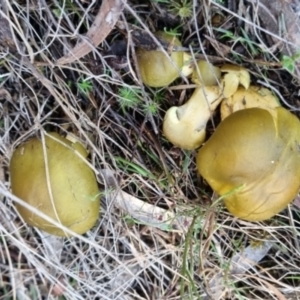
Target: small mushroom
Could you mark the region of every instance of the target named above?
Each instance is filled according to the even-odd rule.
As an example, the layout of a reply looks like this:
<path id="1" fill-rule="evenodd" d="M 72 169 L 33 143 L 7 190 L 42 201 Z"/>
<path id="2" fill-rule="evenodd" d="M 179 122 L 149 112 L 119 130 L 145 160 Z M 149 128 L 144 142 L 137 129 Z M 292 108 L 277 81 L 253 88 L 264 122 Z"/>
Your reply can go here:
<path id="1" fill-rule="evenodd" d="M 88 154 L 85 148 L 78 142 L 73 143 L 55 133 L 50 133 L 45 136 L 45 146 L 39 138 L 34 138 L 19 146 L 13 153 L 10 163 L 11 186 L 13 194 L 20 198 L 61 224 L 79 234 L 83 234 L 93 226 L 98 218 L 99 212 L 99 192 L 97 182 L 94 173 L 84 160 Z M 51 234 L 62 236 L 67 236 L 66 232 L 48 222 L 38 215 L 33 213 L 20 205 L 16 204 L 16 208 L 24 220 L 29 224 L 39 228 Z"/>
<path id="2" fill-rule="evenodd" d="M 208 86 L 206 87 L 200 87 L 196 89 L 189 100 L 183 105 L 179 107 L 172 107 L 166 111 L 163 123 L 163 132 L 166 138 L 172 143 L 180 148 L 189 150 L 197 148 L 202 144 L 205 139 L 206 133 L 206 125 L 211 116 L 212 112 L 216 109 L 222 99 L 222 90 L 217 86 Z"/>
<path id="3" fill-rule="evenodd" d="M 259 108 L 251 108 L 237 111 L 230 115 L 221 122 L 212 136 L 199 151 L 197 155 L 197 167 L 200 173 L 209 184 L 224 200 L 226 207 L 234 216 L 251 221 L 258 221 L 270 218 L 286 207 L 296 196 L 300 187 L 300 123 L 298 118 L 282 107 L 276 107 L 272 112 Z"/>
<path id="4" fill-rule="evenodd" d="M 136 52 L 138 65 L 141 75 L 143 83 L 148 86 L 153 87 L 162 87 L 167 86 L 180 76 L 180 71 L 183 75 L 187 76 L 191 74 L 192 70 L 190 66 L 190 56 L 182 51 L 172 51 L 172 46 L 181 46 L 181 43 L 178 38 L 165 32 L 160 31 L 154 34 L 165 41 L 170 43 L 171 53 L 169 57 L 166 54 L 159 50 L 150 50 L 138 48 Z"/>
<path id="5" fill-rule="evenodd" d="M 192 80 L 200 86 L 195 90 L 190 99 L 183 105 L 179 107 L 171 107 L 165 114 L 163 125 L 163 133 L 168 140 L 175 145 L 183 149 L 189 150 L 198 148 L 204 141 L 206 136 L 206 125 L 212 114 L 212 113 L 223 99 L 224 97 L 224 90 L 227 90 L 227 95 L 232 95 L 238 88 L 239 83 L 247 86 L 247 71 L 243 68 L 229 65 L 222 71 L 228 73 L 221 81 L 221 85 L 219 82 L 221 73 L 219 68 L 214 66 L 206 61 L 198 61 L 197 66 L 198 70 L 195 69 L 192 76 Z M 231 77 L 226 77 L 232 73 L 237 82 L 237 85 L 231 86 Z M 250 76 L 248 78 L 250 81 Z"/>

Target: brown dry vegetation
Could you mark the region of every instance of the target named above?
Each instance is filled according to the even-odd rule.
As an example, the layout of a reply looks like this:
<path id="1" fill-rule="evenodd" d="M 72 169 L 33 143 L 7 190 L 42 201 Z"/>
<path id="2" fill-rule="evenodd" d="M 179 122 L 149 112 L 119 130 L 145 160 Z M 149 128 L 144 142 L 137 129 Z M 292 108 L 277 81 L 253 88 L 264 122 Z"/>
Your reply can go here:
<path id="1" fill-rule="evenodd" d="M 141 29 L 144 38 L 156 30 L 169 30 L 177 28 L 183 46 L 196 57 L 205 58 L 217 65 L 230 62 L 248 67 L 253 81 L 271 88 L 285 106 L 296 113 L 299 109 L 299 78 L 283 68 L 297 66 L 295 52 L 286 53 L 285 65 L 282 64 L 282 56 L 288 41 L 271 27 L 263 27 L 254 1 L 194 1 L 190 0 L 150 1 L 123 1 L 123 10 L 117 23 L 100 44 L 93 46 L 85 36 L 95 19 L 101 6 L 101 1 L 70 1 L 2 0 L 0 16 L 0 193 L 2 200 L 0 204 L 0 299 L 256 299 L 300 299 L 300 283 L 299 209 L 293 204 L 274 218 L 264 222 L 245 222 L 231 216 L 197 173 L 195 163 L 195 151 L 187 152 L 171 146 L 160 133 L 164 111 L 171 106 L 185 101 L 192 92 L 180 78 L 169 87 L 158 89 L 147 88 L 141 84 L 135 65 L 134 44 L 139 43 L 148 48 L 150 38 L 143 41 L 138 38 Z M 97 225 L 84 236 L 67 239 L 52 238 L 38 230 L 24 224 L 14 207 L 14 202 L 19 200 L 10 193 L 9 174 L 9 161 L 14 148 L 32 136 L 38 136 L 44 131 L 56 131 L 63 135 L 71 133 L 86 145 L 103 191 L 101 213 Z M 92 50 L 71 62 L 58 60 L 85 39 Z M 243 254 L 246 249 L 257 254 L 246 268 Z M 286 3 L 293 13 L 297 13 L 297 1 L 280 1 Z M 219 118 L 217 113 L 209 125 L 209 133 L 213 132 Z M 178 8 L 187 6 L 187 16 L 178 17 Z M 167 222 L 160 221 L 168 211 Z M 152 215 L 156 208 L 159 216 Z M 258 255 L 257 249 L 265 249 Z"/>

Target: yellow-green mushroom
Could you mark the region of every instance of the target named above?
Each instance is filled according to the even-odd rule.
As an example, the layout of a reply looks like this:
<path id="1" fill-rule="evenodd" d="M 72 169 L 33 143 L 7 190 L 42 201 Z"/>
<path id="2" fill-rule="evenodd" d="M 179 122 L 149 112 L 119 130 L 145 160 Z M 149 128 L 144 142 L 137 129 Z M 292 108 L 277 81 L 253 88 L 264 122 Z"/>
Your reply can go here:
<path id="1" fill-rule="evenodd" d="M 285 208 L 296 196 L 300 187 L 300 123 L 298 118 L 282 107 L 277 107 L 271 111 L 259 108 L 251 108 L 237 111 L 231 114 L 221 122 L 212 136 L 199 151 L 197 157 L 197 166 L 200 173 L 216 193 L 222 197 L 227 208 L 234 216 L 251 221 L 260 221 L 270 218 Z"/>
<path id="2" fill-rule="evenodd" d="M 169 43 L 170 53 L 169 57 L 163 52 L 159 50 L 150 50 L 139 48 L 136 51 L 138 65 L 143 83 L 148 86 L 153 87 L 162 87 L 167 86 L 180 76 L 180 71 L 183 75 L 187 76 L 191 74 L 192 70 L 188 63 L 190 56 L 182 51 L 172 51 L 172 48 L 176 46 L 182 46 L 180 40 L 175 36 L 165 32 L 159 31 L 155 33 L 155 36 Z"/>
<path id="3" fill-rule="evenodd" d="M 250 85 L 248 89 L 246 89 L 243 87 L 239 87 L 237 91 L 233 94 L 227 98 L 222 101 L 221 106 L 221 119 L 223 120 L 232 113 L 239 110 L 256 107 L 266 109 L 272 113 L 274 110 L 274 108 L 280 106 L 280 104 L 276 97 L 275 97 L 271 91 L 263 87 L 256 86 Z"/>
<path id="4" fill-rule="evenodd" d="M 41 139 L 37 138 L 33 138 L 18 147 L 13 154 L 10 163 L 10 167 L 11 187 L 13 194 L 39 210 L 57 222 L 78 234 L 82 234 L 89 230 L 95 223 L 99 215 L 99 192 L 95 174 L 85 160 L 88 154 L 85 148 L 78 142 L 73 143 L 55 133 L 50 133 L 45 136 L 45 143 L 43 144 Z M 60 236 L 69 236 L 65 231 L 55 226 L 38 215 L 23 207 L 22 205 L 16 204 L 16 208 L 24 220 L 29 224 L 52 234 Z"/>
<path id="5" fill-rule="evenodd" d="M 183 149 L 190 150 L 198 148 L 204 141 L 206 136 L 206 125 L 210 118 L 213 112 L 222 100 L 222 90 L 217 86 L 209 86 L 205 87 L 200 87 L 196 89 L 189 100 L 183 105 L 179 107 L 175 106 L 168 109 L 165 115 L 163 123 L 163 132 L 166 138 L 174 145 Z"/>
<path id="6" fill-rule="evenodd" d="M 227 98 L 234 94 L 237 90 L 240 85 L 244 87 L 246 91 L 249 88 L 250 84 L 250 75 L 247 69 L 241 66 L 234 65 L 230 64 L 224 64 L 220 69 L 221 73 L 226 73 L 223 77 L 223 92 L 224 98 Z"/>
<path id="7" fill-rule="evenodd" d="M 197 60 L 197 65 L 194 69 L 191 78 L 192 81 L 200 86 L 216 86 L 220 84 L 221 78 L 221 72 L 220 68 L 213 65 L 209 62 L 205 60 L 199 60 L 198 62 Z"/>

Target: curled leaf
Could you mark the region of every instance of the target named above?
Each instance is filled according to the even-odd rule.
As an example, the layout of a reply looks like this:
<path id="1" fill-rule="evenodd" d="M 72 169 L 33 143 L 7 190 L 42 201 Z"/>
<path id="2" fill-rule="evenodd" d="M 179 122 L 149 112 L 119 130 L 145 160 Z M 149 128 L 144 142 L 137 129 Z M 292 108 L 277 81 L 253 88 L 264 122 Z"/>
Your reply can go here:
<path id="1" fill-rule="evenodd" d="M 88 54 L 104 40 L 112 30 L 118 20 L 121 13 L 123 9 L 123 2 L 120 0 L 108 0 L 103 2 L 97 15 L 92 25 L 86 34 L 86 39 L 81 41 L 66 55 L 57 60 L 57 64 L 60 65 L 71 63 L 75 61 Z"/>

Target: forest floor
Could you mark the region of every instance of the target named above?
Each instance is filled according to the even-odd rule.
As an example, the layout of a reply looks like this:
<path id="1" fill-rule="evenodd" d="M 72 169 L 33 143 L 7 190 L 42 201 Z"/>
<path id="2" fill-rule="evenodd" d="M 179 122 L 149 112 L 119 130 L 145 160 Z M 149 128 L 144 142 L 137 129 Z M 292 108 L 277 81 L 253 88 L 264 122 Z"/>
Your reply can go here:
<path id="1" fill-rule="evenodd" d="M 204 59 L 218 67 L 228 63 L 242 66 L 250 72 L 252 84 L 268 88 L 278 99 L 282 106 L 299 116 L 300 107 L 299 34 L 299 5 L 297 1 L 222 1 L 170 0 L 132 1 L 118 0 L 94 1 L 68 0 L 46 1 L 1 0 L 0 21 L 0 195 L 0 299 L 73 299 L 150 299 L 154 300 L 227 299 L 300 299 L 300 267 L 299 198 L 276 216 L 262 222 L 248 222 L 232 216 L 197 171 L 195 159 L 197 150 L 182 150 L 168 142 L 162 133 L 163 118 L 168 107 L 181 105 L 188 100 L 195 87 L 189 78 L 178 78 L 168 86 L 157 88 L 146 87 L 141 81 L 136 63 L 136 47 L 151 49 L 162 48 L 152 39 L 154 31 L 166 31 L 177 36 L 182 44 L 182 49 L 192 55 L 193 60 Z M 53 237 L 24 223 L 14 205 L 18 199 L 12 195 L 10 185 L 9 162 L 14 149 L 29 138 L 42 135 L 52 130 L 64 136 L 71 135 L 81 141 L 89 151 L 89 159 L 94 169 L 101 187 L 101 211 L 97 224 L 83 236 L 68 238 Z M 218 108 L 208 123 L 207 137 L 212 135 L 220 121 Z"/>

